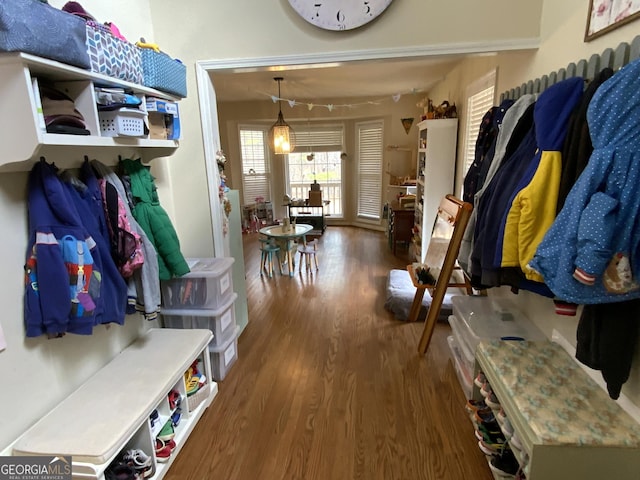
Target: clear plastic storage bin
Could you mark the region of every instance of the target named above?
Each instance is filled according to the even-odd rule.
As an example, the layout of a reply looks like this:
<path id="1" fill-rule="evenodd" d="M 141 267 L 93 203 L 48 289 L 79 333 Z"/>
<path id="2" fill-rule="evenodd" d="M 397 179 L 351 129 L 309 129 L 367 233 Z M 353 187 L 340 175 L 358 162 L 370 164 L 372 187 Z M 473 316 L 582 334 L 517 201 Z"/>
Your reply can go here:
<path id="1" fill-rule="evenodd" d="M 222 346 L 209 346 L 211 361 L 212 375 L 215 380 L 220 381 L 225 378 L 229 370 L 238 358 L 237 342 L 240 330 L 240 326 L 236 326 L 234 333 Z"/>
<path id="2" fill-rule="evenodd" d="M 447 341 L 451 352 L 453 364 L 461 387 L 466 398 L 468 399 L 472 398 L 473 388 L 473 380 L 472 375 L 473 369 L 469 370 L 463 365 L 462 354 L 461 350 L 456 340 L 453 336 L 448 336 Z"/>
<path id="3" fill-rule="evenodd" d="M 470 344 L 469 346 L 464 334 L 464 327 L 459 319 L 452 314 L 448 319 L 452 332 L 454 338 L 460 350 L 461 356 L 460 360 L 464 365 L 468 371 L 473 371 L 475 362 L 475 350 L 472 350 Z"/>
<path id="4" fill-rule="evenodd" d="M 453 315 L 461 322 L 460 334 L 463 341 L 474 354 L 479 343 L 484 340 L 526 340 L 531 341 L 548 340 L 544 334 L 517 306 L 515 302 L 506 298 L 494 298 L 486 296 L 452 296 Z"/>
<path id="5" fill-rule="evenodd" d="M 234 334 L 236 323 L 234 303 L 237 297 L 237 293 L 235 293 L 220 307 L 214 310 L 198 309 L 191 310 L 185 309 L 162 309 L 161 312 L 165 328 L 192 329 L 207 329 L 211 330 L 214 336 L 210 344 L 212 346 L 222 346 Z"/>
<path id="6" fill-rule="evenodd" d="M 191 271 L 184 276 L 161 282 L 162 304 L 164 309 L 218 309 L 221 305 L 226 304 L 233 294 L 232 265 L 234 260 L 231 256 L 222 258 L 190 258 L 186 259 Z"/>

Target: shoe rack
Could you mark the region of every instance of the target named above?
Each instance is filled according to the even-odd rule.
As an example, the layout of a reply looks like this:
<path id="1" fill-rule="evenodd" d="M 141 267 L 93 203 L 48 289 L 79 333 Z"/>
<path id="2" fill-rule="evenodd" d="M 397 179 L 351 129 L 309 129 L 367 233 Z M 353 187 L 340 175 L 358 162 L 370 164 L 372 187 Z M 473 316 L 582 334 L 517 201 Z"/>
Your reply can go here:
<path id="1" fill-rule="evenodd" d="M 131 344 L 13 443 L 9 450 L 12 455 L 42 455 L 71 456 L 73 478 L 104 480 L 107 469 L 129 449 L 139 449 L 152 458 L 153 480 L 161 479 L 166 473 L 204 412 L 218 392 L 218 386 L 213 379 L 208 346 L 213 336 L 209 329 L 150 329 L 147 333 Z M 179 422 L 173 427 L 172 448 L 169 456 L 160 459 L 156 455 L 156 442 L 161 429 L 177 413 L 177 408 L 181 409 Z M 198 373 L 203 376 L 200 388 L 192 395 L 188 395 L 185 375 L 197 360 Z M 170 399 L 171 392 L 177 392 L 181 397 L 180 406 Z"/>

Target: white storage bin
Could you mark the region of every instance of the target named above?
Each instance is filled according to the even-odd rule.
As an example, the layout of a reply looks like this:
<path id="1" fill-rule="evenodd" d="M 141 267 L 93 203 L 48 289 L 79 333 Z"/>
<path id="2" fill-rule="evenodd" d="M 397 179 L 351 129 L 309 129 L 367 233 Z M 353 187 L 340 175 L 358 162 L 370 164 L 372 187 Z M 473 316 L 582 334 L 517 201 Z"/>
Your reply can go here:
<path id="1" fill-rule="evenodd" d="M 121 108 L 121 109 L 109 111 L 98 111 L 100 127 L 100 132 L 103 137 L 114 137 L 121 136 L 140 137 L 145 136 L 144 129 L 144 121 L 147 114 L 141 110 L 128 108 Z"/>
<path id="2" fill-rule="evenodd" d="M 233 284 L 231 267 L 235 259 L 231 257 L 223 258 L 186 258 L 191 271 L 184 276 L 161 282 L 162 304 L 164 309 L 216 309 L 227 302 L 233 294 Z"/>
<path id="3" fill-rule="evenodd" d="M 461 350 L 453 336 L 448 336 L 447 339 L 448 344 L 451 351 L 452 359 L 459 382 L 466 399 L 472 399 L 473 387 L 472 369 L 470 372 L 463 364 L 462 355 Z"/>
<path id="4" fill-rule="evenodd" d="M 479 343 L 483 340 L 504 340 L 521 339 L 531 341 L 547 340 L 547 336 L 518 308 L 515 302 L 507 298 L 495 298 L 484 296 L 452 296 L 452 302 L 454 316 L 461 321 L 461 335 L 464 342 L 474 354 Z"/>
<path id="5" fill-rule="evenodd" d="M 472 350 L 470 344 L 469 346 L 464 334 L 464 327 L 459 319 L 452 314 L 448 319 L 455 340 L 460 349 L 462 355 L 460 360 L 463 362 L 468 371 L 473 371 L 475 360 L 475 350 Z"/>
<path id="6" fill-rule="evenodd" d="M 222 346 L 209 346 L 211 362 L 212 375 L 215 381 L 220 381 L 224 379 L 232 365 L 234 364 L 238 357 L 237 341 L 240 331 L 240 327 L 236 326 L 233 334 Z"/>
<path id="7" fill-rule="evenodd" d="M 165 328 L 192 329 L 207 329 L 211 330 L 214 336 L 210 346 L 222 346 L 232 337 L 235 331 L 236 324 L 234 303 L 237 297 L 237 293 L 233 293 L 233 295 L 220 307 L 214 310 L 198 309 L 193 310 L 181 309 L 162 309 L 161 312 Z"/>

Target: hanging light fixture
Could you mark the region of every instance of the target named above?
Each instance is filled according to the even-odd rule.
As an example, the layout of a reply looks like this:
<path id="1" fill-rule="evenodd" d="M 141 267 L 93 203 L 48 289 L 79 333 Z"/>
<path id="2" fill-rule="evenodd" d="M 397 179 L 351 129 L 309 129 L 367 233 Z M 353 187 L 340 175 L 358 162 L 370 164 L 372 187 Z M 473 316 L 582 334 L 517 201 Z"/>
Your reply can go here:
<path id="1" fill-rule="evenodd" d="M 281 77 L 274 77 L 274 79 L 278 84 L 278 101 L 279 111 L 277 119 L 269 131 L 269 143 L 272 149 L 275 154 L 287 154 L 292 152 L 295 147 L 295 135 L 292 128 L 285 122 L 281 110 L 280 82 L 284 79 Z"/>

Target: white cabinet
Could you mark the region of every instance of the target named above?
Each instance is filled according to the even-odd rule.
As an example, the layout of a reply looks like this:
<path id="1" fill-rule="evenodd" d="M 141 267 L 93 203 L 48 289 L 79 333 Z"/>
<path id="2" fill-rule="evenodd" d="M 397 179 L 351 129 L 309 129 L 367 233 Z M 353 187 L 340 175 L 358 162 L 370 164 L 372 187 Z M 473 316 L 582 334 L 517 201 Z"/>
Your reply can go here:
<path id="1" fill-rule="evenodd" d="M 152 478 L 157 480 L 162 478 L 181 449 L 198 421 L 217 393 L 218 386 L 213 380 L 208 346 L 213 334 L 205 329 L 152 329 L 124 350 L 16 440 L 6 454 L 71 456 L 73 478 L 104 480 L 109 465 L 128 449 L 140 449 L 152 457 L 155 473 Z M 181 413 L 180 420 L 174 430 L 175 447 L 168 458 L 161 462 L 155 455 L 156 436 L 174 412 L 167 397 L 173 389 L 185 398 L 180 402 Z M 199 371 L 206 376 L 207 383 L 191 396 L 186 395 L 185 373 L 197 358 Z M 155 411 L 160 419 L 152 424 L 150 417 Z"/>
<path id="2" fill-rule="evenodd" d="M 29 171 L 34 161 L 41 156 L 63 168 L 79 166 L 84 155 L 93 155 L 106 149 L 113 153 L 114 165 L 118 156 L 136 155 L 144 161 L 171 155 L 179 145 L 178 140 L 161 140 L 144 137 L 115 137 L 101 135 L 94 86 L 123 87 L 144 101 L 147 96 L 173 101 L 178 99 L 157 90 L 105 76 L 54 61 L 22 53 L 2 53 L 0 59 L 0 142 L 3 146 L 3 153 L 0 159 L 0 172 Z M 87 128 L 90 132 L 90 136 L 46 133 L 39 100 L 38 84 L 42 81 L 52 82 L 74 100 L 75 106 L 84 117 Z"/>
<path id="3" fill-rule="evenodd" d="M 415 260 L 423 264 L 439 204 L 446 194 L 453 194 L 457 138 L 457 119 L 427 119 L 418 124 L 417 184 L 415 222 L 413 245 Z"/>

